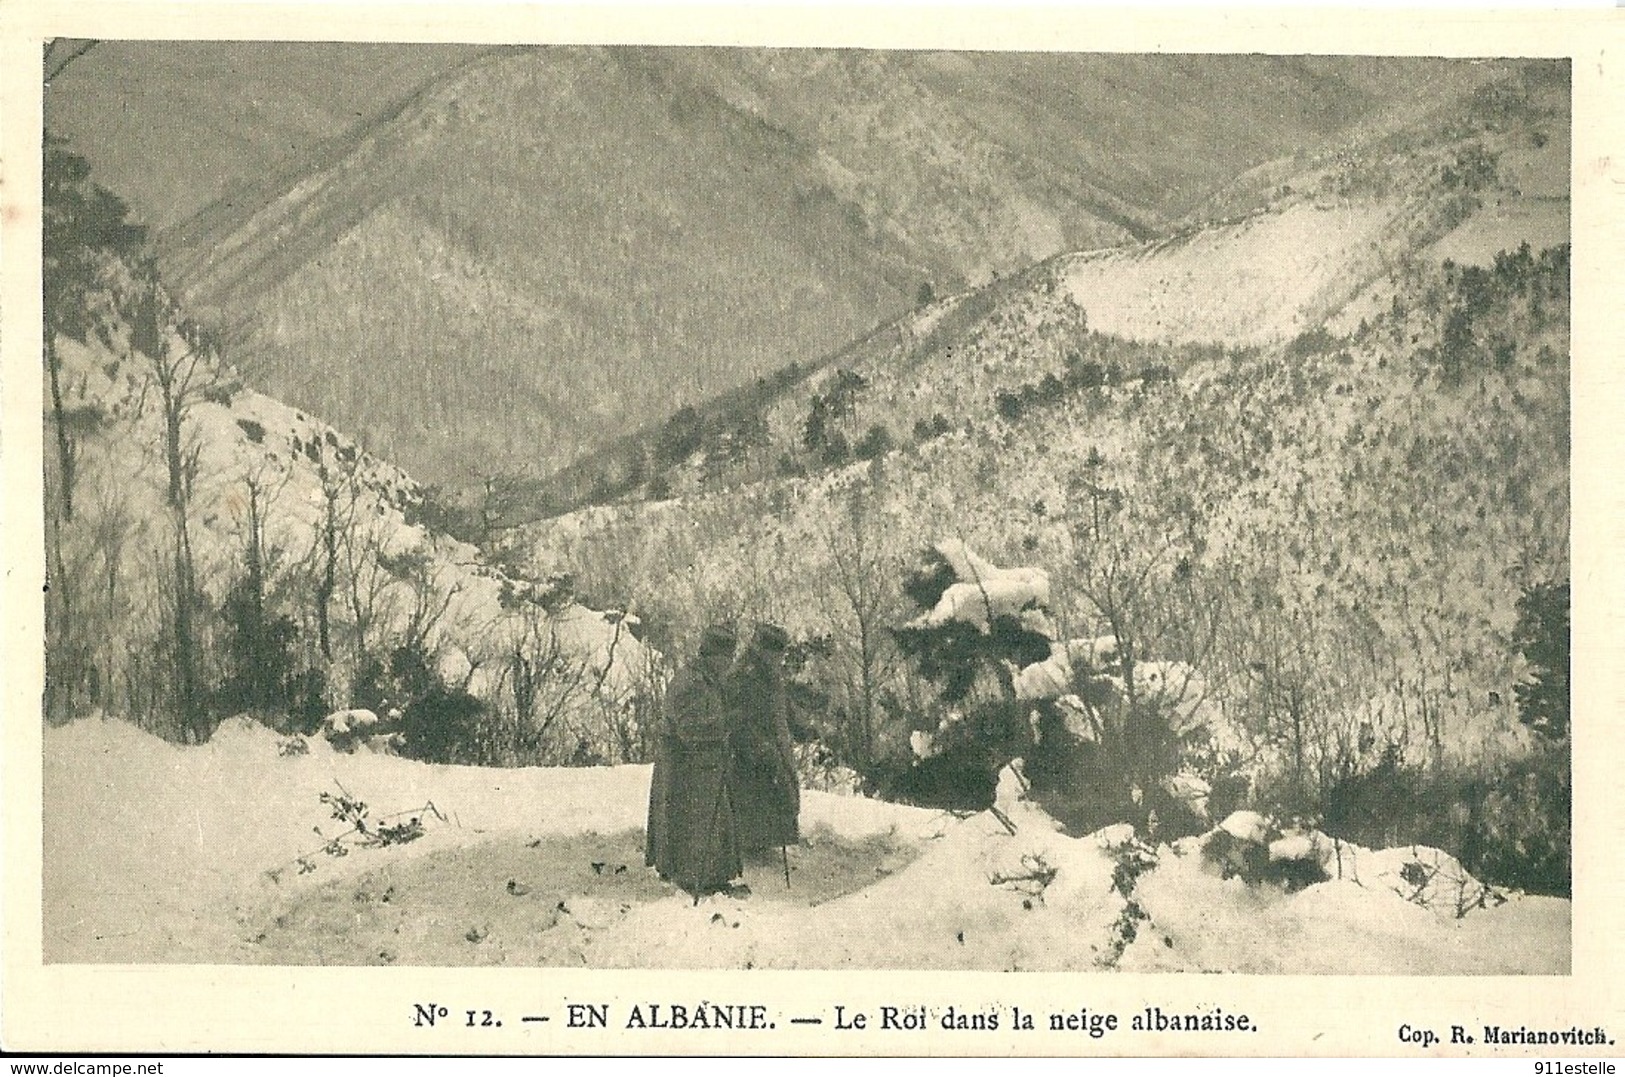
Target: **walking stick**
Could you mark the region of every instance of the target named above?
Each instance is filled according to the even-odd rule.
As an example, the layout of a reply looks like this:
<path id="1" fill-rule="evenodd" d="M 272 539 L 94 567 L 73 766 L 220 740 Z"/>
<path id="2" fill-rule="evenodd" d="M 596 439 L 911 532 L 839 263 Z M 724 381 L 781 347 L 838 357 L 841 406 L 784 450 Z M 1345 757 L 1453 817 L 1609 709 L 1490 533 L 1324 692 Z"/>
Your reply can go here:
<path id="1" fill-rule="evenodd" d="M 781 843 L 781 854 L 783 861 L 784 874 L 787 890 L 791 888 L 790 869 L 788 862 L 787 851 L 787 846 Z"/>

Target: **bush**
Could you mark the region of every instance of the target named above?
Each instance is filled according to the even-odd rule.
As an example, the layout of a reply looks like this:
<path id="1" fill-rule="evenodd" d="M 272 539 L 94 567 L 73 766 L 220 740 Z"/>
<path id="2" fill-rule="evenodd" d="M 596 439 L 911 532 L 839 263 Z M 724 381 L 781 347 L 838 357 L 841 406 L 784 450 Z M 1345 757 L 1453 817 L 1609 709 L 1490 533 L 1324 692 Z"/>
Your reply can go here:
<path id="1" fill-rule="evenodd" d="M 1570 752 L 1564 747 L 1545 747 L 1497 772 L 1473 814 L 1473 823 L 1464 843 L 1462 862 L 1486 882 L 1523 889 L 1529 892 L 1567 897 L 1571 894 L 1571 797 Z"/>
<path id="2" fill-rule="evenodd" d="M 1440 173 L 1441 180 L 1447 188 L 1474 192 L 1481 191 L 1493 186 L 1498 182 L 1499 163 L 1498 155 L 1492 153 L 1475 143 L 1460 150 L 1452 164 L 1444 167 Z"/>
<path id="3" fill-rule="evenodd" d="M 1329 353 L 1337 346 L 1337 339 L 1323 326 L 1318 326 L 1301 333 L 1290 342 L 1286 349 L 1287 356 L 1294 358 L 1306 358 L 1311 356 Z"/>
<path id="4" fill-rule="evenodd" d="M 892 437 L 888 428 L 881 423 L 872 425 L 859 442 L 855 450 L 856 457 L 866 460 L 872 460 L 889 452 L 893 445 Z"/>
<path id="5" fill-rule="evenodd" d="M 403 754 L 422 761 L 441 763 L 466 763 L 475 759 L 481 721 L 486 705 L 464 690 L 444 686 L 437 683 L 427 692 L 410 703 L 403 711 L 399 730 L 403 737 Z"/>
<path id="6" fill-rule="evenodd" d="M 820 457 L 823 463 L 829 466 L 839 466 L 847 462 L 851 455 L 851 449 L 846 435 L 841 430 L 836 430 L 829 433 L 824 441 Z"/>
<path id="7" fill-rule="evenodd" d="M 291 715 L 304 711 L 308 675 L 297 672 L 295 654 L 296 626 L 290 617 L 267 610 L 263 582 L 252 572 L 238 579 L 225 599 L 221 611 L 225 629 L 225 678 L 214 690 L 214 709 L 221 714 Z"/>
<path id="8" fill-rule="evenodd" d="M 996 407 L 1000 417 L 1009 422 L 1016 422 L 1021 418 L 1026 409 L 1026 402 L 1020 393 L 1001 390 L 995 396 Z"/>
<path id="9" fill-rule="evenodd" d="M 947 434 L 951 429 L 951 424 L 943 413 L 937 412 L 929 419 L 922 418 L 915 421 L 913 432 L 916 441 L 924 441 Z"/>
<path id="10" fill-rule="evenodd" d="M 1374 767 L 1336 782 L 1324 796 L 1323 826 L 1328 834 L 1375 849 L 1420 843 L 1446 850 L 1484 883 L 1561 896 L 1570 895 L 1571 791 L 1567 743 L 1542 745 L 1529 756 L 1482 771 L 1429 769 L 1405 763 L 1401 752 L 1391 745 Z"/>
<path id="11" fill-rule="evenodd" d="M 1375 849 L 1416 842 L 1439 844 L 1438 827 L 1426 823 L 1430 799 L 1438 799 L 1445 790 L 1430 790 L 1422 767 L 1406 764 L 1401 746 L 1390 744 L 1385 747 L 1376 764 L 1365 770 L 1351 773 L 1333 782 L 1322 794 L 1323 827 L 1330 835 Z M 1272 809 L 1286 805 L 1269 805 Z"/>

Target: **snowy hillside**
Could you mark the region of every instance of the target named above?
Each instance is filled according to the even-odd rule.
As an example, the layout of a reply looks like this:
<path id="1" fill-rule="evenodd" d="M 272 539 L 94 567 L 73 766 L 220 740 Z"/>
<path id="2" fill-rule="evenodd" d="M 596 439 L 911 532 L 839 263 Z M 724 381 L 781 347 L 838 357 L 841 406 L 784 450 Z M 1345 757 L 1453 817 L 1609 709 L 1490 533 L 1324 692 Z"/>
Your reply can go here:
<path id="1" fill-rule="evenodd" d="M 1104 969 L 1332 973 L 1567 973 L 1569 903 L 1505 893 L 1460 915 L 1394 876 L 1406 863 L 1433 863 L 1426 849 L 1370 853 L 1366 870 L 1299 890 L 1223 877 L 1190 842 L 1152 849 L 1132 845 L 1120 829 L 1071 839 L 1025 801 L 1008 803 L 1015 835 L 986 812 L 968 817 L 811 792 L 804 797 L 803 844 L 790 850 L 791 886 L 777 862 L 746 869 L 750 892 L 691 901 L 641 865 L 648 767 L 503 770 L 436 766 L 368 753 L 341 755 L 315 739 L 305 754 L 281 755 L 277 735 L 258 725 L 230 722 L 200 749 L 170 746 L 121 722 L 90 719 L 45 732 L 45 961 L 108 962 L 782 968 Z M 376 822 L 397 811 L 425 822 L 421 839 L 327 856 L 321 836 L 343 834 L 319 796 L 344 791 L 366 804 Z"/>
<path id="2" fill-rule="evenodd" d="M 1181 662 L 1201 673 L 1206 700 L 1238 737 L 1192 764 L 1234 808 L 1276 804 L 1371 845 L 1428 840 L 1510 879 L 1567 892 L 1567 739 L 1540 734 L 1529 715 L 1543 661 L 1566 700 L 1570 421 L 1565 107 L 1544 85 L 1514 86 L 1391 144 L 1313 168 L 1268 211 L 1150 245 L 1060 257 L 983 289 L 932 301 L 809 373 L 707 413 L 676 413 L 623 468 L 619 499 L 541 522 L 515 535 L 515 556 L 562 575 L 596 602 L 633 605 L 674 654 L 687 652 L 712 617 L 773 621 L 791 633 L 805 730 L 883 791 L 942 804 L 977 800 L 920 778 L 919 736 L 955 719 L 955 705 L 899 645 L 897 633 L 921 613 L 912 577 L 922 552 L 948 538 L 972 546 L 992 563 L 1046 572 L 1056 640 L 1132 635 L 1136 662 Z M 988 695 L 1001 674 L 990 666 L 977 682 Z"/>
<path id="3" fill-rule="evenodd" d="M 260 387 L 358 434 L 424 481 L 472 486 L 493 473 L 542 474 L 626 431 L 795 360 L 807 361 L 907 309 L 928 281 L 940 294 L 1062 252 L 1159 235 L 1212 187 L 1293 148 L 1320 149 L 1433 95 L 1447 100 L 1509 65 L 1339 56 L 1210 56 L 732 48 L 493 48 L 233 42 L 102 42 L 51 80 L 45 117 L 162 236 L 163 271 L 195 312 L 236 324 L 260 359 Z M 459 376 L 473 356 L 481 376 Z"/>
<path id="4" fill-rule="evenodd" d="M 48 366 L 47 498 L 50 585 L 46 710 L 57 721 L 91 711 L 117 713 L 172 736 L 202 740 L 219 717 L 246 712 L 308 730 L 329 710 L 361 706 L 402 719 L 409 750 L 438 757 L 496 751 L 498 756 L 623 759 L 639 736 L 640 707 L 660 682 L 659 656 L 642 646 L 638 622 L 621 612 L 599 613 L 572 601 L 549 580 L 516 579 L 491 566 L 478 551 L 439 532 L 420 485 L 316 417 L 245 388 L 211 342 L 136 265 L 106 255 L 84 261 L 87 311 L 54 336 Z M 549 729 L 477 749 L 467 725 L 479 709 L 542 714 Z"/>
<path id="5" fill-rule="evenodd" d="M 571 469 L 529 508 L 540 512 L 549 500 L 567 505 L 729 486 L 828 466 L 967 427 L 1003 392 L 1037 391 L 1046 374 L 1061 376 L 1068 356 L 1117 362 L 1130 379 L 1149 367 L 1179 372 L 1204 350 L 1277 347 L 1323 328 L 1343 337 L 1386 312 L 1416 269 L 1445 262 L 1482 266 L 1527 242 L 1535 253 L 1568 242 L 1569 146 L 1566 83 L 1543 68 L 1501 78 L 1467 98 L 1442 101 L 1409 124 L 1366 133 L 1321 154 L 1284 158 L 1209 209 L 1223 218 L 1195 218 L 1173 234 L 1144 242 L 1064 254 L 973 291 L 933 298 L 832 355 L 786 367 L 749 390 L 671 415 L 659 426 Z M 1089 355 L 1091 331 L 1145 346 L 1114 356 Z"/>
<path id="6" fill-rule="evenodd" d="M 1508 262 L 1479 339 L 1510 345 L 1509 365 L 1474 368 L 1465 385 L 1441 384 L 1440 349 L 1449 315 L 1471 278 L 1427 263 L 1374 282 L 1396 301 L 1346 335 L 1308 333 L 1301 342 L 1250 349 L 1147 345 L 1086 330 L 1096 319 L 1044 275 L 1004 290 L 964 322 L 946 305 L 909 351 L 889 351 L 851 369 L 863 381 L 847 429 L 886 425 L 902 443 L 867 460 L 715 488 L 697 467 L 683 474 L 696 485 L 673 499 L 590 508 L 529 528 L 530 557 L 550 571 L 570 573 L 583 593 L 636 606 L 680 637 L 699 631 L 698 610 L 721 608 L 775 621 L 808 638 L 849 632 L 849 572 L 894 578 L 909 556 L 947 534 L 964 538 L 999 562 L 1039 564 L 1057 575 L 1060 616 L 1085 631 L 1089 604 L 1071 587 L 1086 550 L 1076 538 L 1088 507 L 1081 480 L 1123 493 L 1125 541 L 1170 542 L 1164 571 L 1183 557 L 1221 588 L 1262 587 L 1295 615 L 1369 640 L 1386 672 L 1355 677 L 1378 707 L 1387 676 L 1431 694 L 1453 716 L 1440 735 L 1462 749 L 1511 735 L 1510 688 L 1520 674 L 1507 653 L 1519 580 L 1530 573 L 1567 571 L 1567 248 Z M 786 404 L 769 426 L 790 444 L 806 411 Z M 1219 290 L 1216 310 L 1268 310 L 1262 291 L 1252 307 Z M 943 431 L 903 438 L 933 414 L 953 416 Z M 1235 607 L 1237 633 L 1261 630 Z M 1099 383 L 1113 363 L 1123 370 L 1118 385 Z M 1261 640 L 1236 639 L 1238 658 Z"/>
<path id="7" fill-rule="evenodd" d="M 1307 116 L 1328 144 L 1250 172 L 1205 203 L 1214 213 L 1172 235 L 996 271 L 1078 235 L 999 176 L 1022 175 L 1064 203 L 1077 200 L 1018 163 L 1045 139 L 971 109 L 940 143 L 915 107 L 967 76 L 949 57 L 920 60 L 918 89 L 848 125 L 812 109 L 767 53 L 662 112 L 638 95 L 719 74 L 700 52 L 668 70 L 654 53 L 505 53 L 433 85 L 289 190 L 224 217 L 192 283 L 256 305 L 226 344 L 175 300 L 126 210 L 56 138 L 46 139 L 45 935 L 47 960 L 438 965 L 1047 969 L 1147 971 L 1565 973 L 1570 967 L 1570 281 L 1566 72 L 1558 64 L 1494 65 L 1455 88 L 1475 91 L 1331 138 L 1356 117 Z M 768 709 L 803 788 L 800 842 L 745 870 L 745 886 L 694 901 L 642 867 L 650 760 L 678 714 L 665 691 L 700 639 L 776 639 L 763 681 L 729 673 L 715 699 L 730 721 Z M 491 465 L 467 499 L 417 484 L 382 445 L 245 387 L 270 358 L 344 399 L 387 398 L 383 429 L 422 429 Z M 659 145 L 650 174 L 789 156 L 842 190 L 827 198 L 765 168 L 737 181 L 751 217 L 612 163 L 640 139 Z M 920 233 L 892 239 L 988 268 L 987 285 L 946 295 L 855 250 L 906 219 Z M 545 484 L 499 475 L 502 444 L 572 459 L 654 398 L 671 413 Z M 548 202 L 526 197 L 536 160 L 481 151 L 518 78 L 535 122 L 516 146 L 571 158 Z M 916 305 L 834 353 L 750 380 L 784 339 L 844 335 L 901 294 Z M 613 258 L 583 271 L 580 198 L 615 201 L 630 213 Z M 691 406 L 679 381 L 629 374 L 686 363 L 672 340 L 701 343 L 692 389 L 725 368 L 736 389 Z M 799 57 L 839 98 L 883 76 L 863 56 Z M 959 220 L 936 221 L 913 197 L 960 170 Z M 593 436 L 536 450 L 542 399 Z M 555 130 L 602 107 L 640 127 L 592 123 L 592 154 Z M 548 243 L 494 237 L 521 201 Z M 762 116 L 851 148 L 851 157 L 818 156 Z M 557 371 L 535 357 L 584 344 L 616 351 Z M 405 315 L 354 347 L 382 294 Z M 917 170 L 886 167 L 893 146 L 920 153 Z M 728 274 L 687 273 L 699 247 Z M 728 333 L 757 349 L 741 368 Z"/>

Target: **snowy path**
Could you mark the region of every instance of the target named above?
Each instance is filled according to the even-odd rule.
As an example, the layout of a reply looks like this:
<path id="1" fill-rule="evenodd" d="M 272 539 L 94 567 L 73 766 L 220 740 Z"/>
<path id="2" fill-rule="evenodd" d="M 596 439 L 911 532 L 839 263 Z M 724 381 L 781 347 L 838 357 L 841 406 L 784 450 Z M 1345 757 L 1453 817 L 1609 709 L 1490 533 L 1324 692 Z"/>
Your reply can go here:
<path id="1" fill-rule="evenodd" d="M 46 961 L 107 962 L 784 968 L 1103 969 L 1142 971 L 1563 973 L 1569 968 L 1569 902 L 1523 896 L 1457 920 L 1408 903 L 1388 889 L 1333 881 L 1290 894 L 1218 878 L 1165 846 L 1134 888 L 1140 919 L 1113 885 L 1112 834 L 1066 837 L 1041 810 L 1015 805 L 1016 836 L 985 814 L 961 820 L 942 812 L 810 792 L 804 795 L 803 844 L 791 851 L 792 887 L 784 889 L 779 862 L 749 868 L 750 895 L 692 901 L 642 868 L 641 847 L 648 767 L 502 770 L 430 765 L 364 752 L 345 756 L 316 741 L 307 755 L 280 757 L 273 732 L 247 723 L 228 724 L 200 749 L 171 746 L 122 722 L 87 720 L 45 731 L 44 933 Z M 342 831 L 319 796 L 342 787 L 381 816 L 433 803 L 448 821 L 427 819 L 425 836 L 409 844 L 324 856 L 322 836 Z"/>

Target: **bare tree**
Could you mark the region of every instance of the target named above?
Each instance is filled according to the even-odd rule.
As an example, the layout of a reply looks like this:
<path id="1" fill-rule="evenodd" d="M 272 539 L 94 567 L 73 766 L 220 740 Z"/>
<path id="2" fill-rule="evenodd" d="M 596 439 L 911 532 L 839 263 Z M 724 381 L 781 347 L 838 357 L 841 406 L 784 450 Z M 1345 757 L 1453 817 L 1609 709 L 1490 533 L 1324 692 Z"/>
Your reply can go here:
<path id="1" fill-rule="evenodd" d="M 104 272 L 121 257 L 132 256 L 145 241 L 145 230 L 127 220 L 126 204 L 90 180 L 86 160 L 68 152 L 61 140 L 47 131 L 43 146 L 42 253 L 43 344 L 49 396 L 48 423 L 54 440 L 54 459 L 48 458 L 44 480 L 49 589 L 46 598 L 47 653 L 46 712 L 54 716 L 69 716 L 99 694 L 91 657 L 96 648 L 94 631 L 83 617 L 87 604 L 79 595 L 83 566 L 78 564 L 85 537 L 74 533 L 82 441 L 103 419 L 94 406 L 69 407 L 64 382 L 61 338 L 85 339 L 97 321 L 94 300 L 105 291 Z M 48 44 L 45 59 L 49 79 L 90 46 L 57 39 Z"/>
<path id="2" fill-rule="evenodd" d="M 154 264 L 150 261 L 141 269 L 143 274 L 131 322 L 130 345 L 147 359 L 149 377 L 158 390 L 163 428 L 163 446 L 168 478 L 168 504 L 173 508 L 183 508 L 185 473 L 183 427 L 193 408 L 205 398 L 227 387 L 228 379 L 219 362 L 218 338 L 210 329 L 182 316 L 160 281 Z"/>
<path id="3" fill-rule="evenodd" d="M 231 706 L 263 713 L 290 709 L 289 693 L 294 678 L 293 621 L 272 611 L 270 593 L 276 582 L 278 551 L 266 544 L 265 521 L 291 477 L 288 472 L 275 473 L 267 460 L 251 470 L 242 481 L 247 495 L 243 528 L 242 569 L 226 598 L 225 611 L 228 624 L 228 641 L 225 651 L 229 659 L 222 694 Z"/>
<path id="4" fill-rule="evenodd" d="M 344 482 L 328 465 L 325 459 L 319 465 L 323 510 L 316 529 L 316 555 L 319 567 L 315 587 L 315 611 L 317 623 L 319 650 L 324 663 L 331 663 L 333 656 L 331 621 L 331 610 L 338 582 L 341 510 Z M 347 472 L 344 478 L 353 483 L 353 472 Z"/>
<path id="5" fill-rule="evenodd" d="M 1225 626 L 1229 600 L 1223 580 L 1207 575 L 1197 566 L 1193 534 L 1170 531 L 1106 481 L 1104 461 L 1094 453 L 1072 483 L 1075 552 L 1071 585 L 1084 597 L 1090 616 L 1116 640 L 1114 671 L 1120 682 L 1117 692 L 1102 695 L 1091 717 L 1105 734 L 1101 744 L 1131 791 L 1145 797 L 1179 766 L 1189 737 L 1200 725 L 1199 717 L 1225 675 L 1211 663 Z"/>
<path id="6" fill-rule="evenodd" d="M 396 555 L 382 548 L 375 554 L 381 566 L 390 574 L 408 586 L 408 606 L 401 636 L 402 645 L 426 656 L 433 652 L 429 641 L 461 590 L 461 584 L 444 582 L 448 569 L 437 562 L 430 549 L 420 546 Z"/>
<path id="7" fill-rule="evenodd" d="M 335 541 L 340 564 L 344 603 L 348 614 L 354 654 L 358 662 L 372 647 L 374 630 L 391 616 L 394 610 L 391 594 L 398 581 L 386 566 L 389 547 L 387 534 L 369 514 L 361 513 L 359 487 L 352 481 L 348 486 L 346 503 L 339 517 Z"/>
<path id="8" fill-rule="evenodd" d="M 199 324 L 183 318 L 158 278 L 155 265 L 149 260 L 142 268 L 130 328 L 130 345 L 146 359 L 149 382 L 158 388 L 162 425 L 162 448 L 167 474 L 167 504 L 172 528 L 171 615 L 174 692 L 185 737 L 200 743 L 207 735 L 198 620 L 200 599 L 190 525 L 190 508 L 201 455 L 201 442 L 187 435 L 187 421 L 194 407 L 224 383 L 214 336 Z"/>
<path id="9" fill-rule="evenodd" d="M 586 662 L 572 655 L 559 639 L 556 622 L 548 614 L 527 604 L 521 615 L 522 627 L 504 653 L 498 689 L 498 697 L 506 697 L 497 708 L 497 726 L 482 737 L 477 749 L 483 761 L 514 765 L 559 761 L 550 757 L 552 736 L 568 724 L 568 718 L 593 698 L 593 679 Z"/>
<path id="10" fill-rule="evenodd" d="M 835 656 L 843 672 L 850 716 L 855 728 L 849 737 L 859 765 L 868 766 L 875 760 L 880 691 L 898 669 L 900 659 L 888 630 L 901 621 L 903 557 L 886 538 L 885 523 L 880 513 L 875 487 L 855 489 L 844 505 L 835 525 L 825 527 L 823 539 L 830 566 L 829 580 L 818 592 L 825 613 L 831 624 Z"/>

